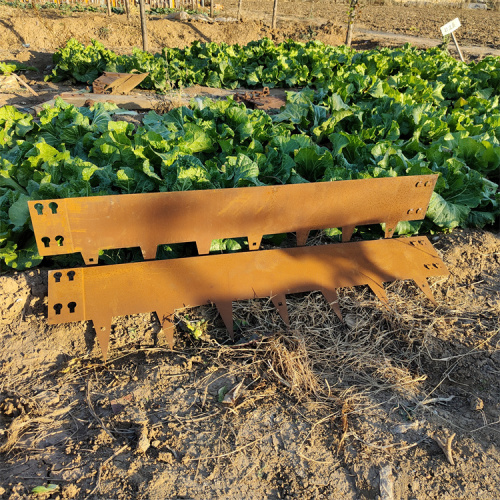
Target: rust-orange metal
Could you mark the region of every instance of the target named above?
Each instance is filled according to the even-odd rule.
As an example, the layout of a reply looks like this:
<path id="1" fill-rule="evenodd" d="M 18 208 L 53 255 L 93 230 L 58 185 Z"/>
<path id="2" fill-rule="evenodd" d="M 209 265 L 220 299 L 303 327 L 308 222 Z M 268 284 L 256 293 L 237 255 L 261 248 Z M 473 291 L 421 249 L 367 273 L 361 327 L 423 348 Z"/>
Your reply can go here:
<path id="1" fill-rule="evenodd" d="M 196 241 L 199 254 L 209 254 L 212 239 L 247 237 L 250 251 L 259 249 L 263 235 L 296 232 L 298 246 L 305 245 L 310 230 L 341 227 L 343 242 L 349 241 L 356 225 L 386 223 L 385 237 L 392 236 L 397 222 L 423 219 L 438 175 L 424 175 L 301 184 L 197 191 L 140 194 L 33 201 L 28 202 L 32 222 L 40 255 L 47 256 L 81 252 L 87 265 L 97 264 L 99 251 L 106 249 L 140 247 L 146 260 L 155 259 L 158 245 Z"/>
<path id="2" fill-rule="evenodd" d="M 278 97 L 270 94 L 269 87 L 264 87 L 262 91 L 246 91 L 242 93 L 237 93 L 233 94 L 234 100 L 237 102 L 244 102 L 249 107 L 255 109 L 261 109 L 265 111 L 278 110 L 286 104 L 284 97 Z"/>
<path id="3" fill-rule="evenodd" d="M 113 317 L 155 311 L 163 325 L 169 344 L 173 345 L 173 314 L 176 309 L 212 303 L 216 305 L 229 331 L 233 332 L 232 301 L 270 296 L 285 323 L 289 323 L 285 294 L 317 290 L 322 292 L 340 318 L 341 314 L 337 299 L 337 288 L 359 285 L 368 285 L 382 302 L 388 303 L 382 283 L 400 279 L 412 279 L 430 300 L 435 302 L 425 278 L 438 275 L 447 275 L 448 271 L 427 238 L 414 237 L 316 246 L 248 252 L 106 266 L 49 271 L 49 324 L 92 319 L 103 354 L 106 359 Z"/>
<path id="4" fill-rule="evenodd" d="M 150 73 L 127 73 L 103 72 L 103 74 L 93 82 L 93 92 L 97 94 L 103 94 L 107 93 L 112 94 L 127 94 L 146 78 Z"/>

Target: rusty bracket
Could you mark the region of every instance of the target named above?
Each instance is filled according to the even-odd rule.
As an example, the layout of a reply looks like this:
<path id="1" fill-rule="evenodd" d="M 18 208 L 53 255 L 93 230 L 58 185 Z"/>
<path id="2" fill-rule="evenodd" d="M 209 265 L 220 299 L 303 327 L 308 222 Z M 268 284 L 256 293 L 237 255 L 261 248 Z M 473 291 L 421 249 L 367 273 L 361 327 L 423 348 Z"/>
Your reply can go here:
<path id="1" fill-rule="evenodd" d="M 93 92 L 97 94 L 127 94 L 146 78 L 150 73 L 125 73 L 103 72 L 103 74 L 93 82 Z"/>
<path id="2" fill-rule="evenodd" d="M 310 230 L 338 227 L 342 227 L 342 241 L 349 241 L 356 225 L 386 223 L 385 236 L 391 237 L 398 221 L 423 220 L 438 175 L 424 175 L 301 184 L 212 190 L 140 194 L 46 200 L 28 202 L 32 222 L 40 255 L 47 256 L 81 252 L 87 265 L 97 264 L 100 250 L 121 248 L 140 247 L 145 260 L 155 259 L 158 245 L 196 241 L 199 254 L 208 254 L 213 239 L 248 237 L 249 250 L 259 249 L 263 235 L 296 232 L 298 246 L 305 246 Z"/>
<path id="3" fill-rule="evenodd" d="M 69 269 L 49 272 L 49 296 L 48 319 L 51 324 L 88 320 L 92 320 L 105 360 L 107 356 L 112 317 L 156 311 L 169 343 L 173 347 L 174 311 L 180 308 L 197 306 L 211 303 L 216 305 L 229 332 L 233 336 L 232 301 L 270 296 L 285 324 L 290 324 L 286 303 L 286 294 L 310 291 L 321 291 L 337 315 L 341 318 L 336 288 L 363 285 L 368 285 L 381 301 L 387 304 L 383 283 L 401 279 L 413 279 L 429 300 L 435 302 L 426 277 L 450 274 L 426 237 L 412 237 L 260 251 L 197 257 L 106 266 Z"/>
<path id="4" fill-rule="evenodd" d="M 233 94 L 234 100 L 237 102 L 244 102 L 249 107 L 255 109 L 261 109 L 265 111 L 273 109 L 279 109 L 286 104 L 286 99 L 271 95 L 269 87 L 264 87 L 262 91 L 248 91 L 241 93 L 237 93 Z"/>

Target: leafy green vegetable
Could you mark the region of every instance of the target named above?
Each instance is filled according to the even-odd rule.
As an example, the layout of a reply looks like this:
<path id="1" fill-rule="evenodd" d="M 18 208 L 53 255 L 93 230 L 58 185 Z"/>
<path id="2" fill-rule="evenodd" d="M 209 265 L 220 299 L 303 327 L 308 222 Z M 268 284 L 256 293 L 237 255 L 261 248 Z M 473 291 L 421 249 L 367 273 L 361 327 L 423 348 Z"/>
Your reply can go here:
<path id="1" fill-rule="evenodd" d="M 12 63 L 0 62 L 0 74 L 5 75 L 9 75 L 14 72 L 21 71 L 34 71 L 38 72 L 37 68 L 31 66 L 27 66 L 21 63 L 14 62 Z"/>
<path id="2" fill-rule="evenodd" d="M 37 120 L 8 106 L 0 108 L 0 262 L 17 270 L 35 266 L 42 261 L 36 250 L 25 201 L 29 200 L 112 194 L 238 187 L 438 173 L 439 177 L 425 222 L 400 222 L 396 228 L 398 235 L 414 234 L 421 230 L 449 230 L 458 226 L 492 224 L 500 214 L 500 197 L 497 186 L 500 163 L 500 58 L 488 57 L 477 63 L 462 64 L 438 49 L 421 51 L 409 46 L 360 52 L 342 47 L 329 47 L 318 42 L 274 44 L 266 39 L 243 46 L 196 42 L 184 49 L 164 49 L 162 54 L 153 55 L 136 50 L 131 56 L 118 56 L 96 42 L 85 48 L 73 39 L 55 55 L 57 66 L 53 77 L 90 81 L 104 69 L 114 71 L 151 70 L 145 86 L 164 90 L 169 85 L 199 83 L 230 87 L 241 85 L 304 85 L 301 92 L 287 92 L 287 105 L 272 117 L 259 110 L 250 110 L 230 99 L 222 101 L 198 100 L 161 116 L 150 111 L 136 131 L 130 123 L 115 121 L 116 105 L 96 103 L 92 108 L 76 108 L 58 99 L 54 108 L 44 109 Z M 213 241 L 212 251 L 237 251 L 246 246 L 242 240 Z M 159 251 L 160 259 L 182 255 L 189 247 L 164 245 Z M 123 252 L 104 252 L 104 261 L 121 262 Z M 329 231 L 331 238 L 339 238 L 335 229 Z M 363 230 L 362 234 L 372 238 L 375 233 Z"/>
<path id="3" fill-rule="evenodd" d="M 55 491 L 59 490 L 59 485 L 53 484 L 49 484 L 46 486 L 39 486 L 35 487 L 32 489 L 32 493 L 37 494 L 53 493 Z"/>

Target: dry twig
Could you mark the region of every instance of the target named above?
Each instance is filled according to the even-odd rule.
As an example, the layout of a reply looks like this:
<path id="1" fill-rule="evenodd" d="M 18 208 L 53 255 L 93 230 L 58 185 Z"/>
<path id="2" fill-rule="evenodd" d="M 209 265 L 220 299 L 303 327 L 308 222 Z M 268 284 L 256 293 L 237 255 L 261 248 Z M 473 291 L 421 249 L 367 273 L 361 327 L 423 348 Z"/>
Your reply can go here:
<path id="1" fill-rule="evenodd" d="M 445 442 L 439 436 L 435 435 L 432 436 L 432 439 L 437 443 L 444 453 L 448 461 L 451 465 L 455 465 L 452 453 L 452 443 L 454 438 L 456 434 L 454 433 L 447 437 Z"/>

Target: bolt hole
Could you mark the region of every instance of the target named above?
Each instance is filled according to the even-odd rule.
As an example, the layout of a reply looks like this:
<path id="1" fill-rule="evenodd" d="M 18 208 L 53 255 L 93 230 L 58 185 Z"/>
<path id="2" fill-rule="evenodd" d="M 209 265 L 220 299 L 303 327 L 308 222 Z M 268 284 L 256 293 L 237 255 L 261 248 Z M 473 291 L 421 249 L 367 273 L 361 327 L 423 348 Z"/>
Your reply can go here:
<path id="1" fill-rule="evenodd" d="M 54 274 L 54 278 L 56 283 L 59 283 L 61 279 L 62 275 L 62 273 L 61 272 L 57 272 L 55 273 Z"/>
<path id="2" fill-rule="evenodd" d="M 61 303 L 58 303 L 53 306 L 56 315 L 60 315 L 62 307 L 63 307 Z"/>
<path id="3" fill-rule="evenodd" d="M 89 262 L 94 262 L 94 258 L 89 258 Z"/>
<path id="4" fill-rule="evenodd" d="M 104 331 L 107 329 L 104 327 L 100 327 L 100 331 Z"/>
<path id="5" fill-rule="evenodd" d="M 74 281 L 75 271 L 69 271 L 67 274 L 69 281 Z"/>
<path id="6" fill-rule="evenodd" d="M 279 301 L 278 306 L 283 306 L 283 304 L 284 303 L 280 302 Z"/>
<path id="7" fill-rule="evenodd" d="M 71 302 L 67 304 L 69 305 L 68 306 L 70 313 L 74 313 L 75 312 L 76 304 L 77 306 L 76 302 Z"/>
<path id="8" fill-rule="evenodd" d="M 256 242 L 254 242 L 253 241 L 252 246 L 256 246 Z"/>
<path id="9" fill-rule="evenodd" d="M 63 236 L 59 235 L 55 237 L 55 241 L 56 241 L 58 246 L 61 247 L 63 246 L 64 238 Z"/>
<path id="10" fill-rule="evenodd" d="M 35 210 L 36 210 L 38 215 L 43 215 L 43 208 L 44 208 L 42 204 L 40 203 L 38 203 L 34 205 Z"/>
<path id="11" fill-rule="evenodd" d="M 50 210 L 51 208 L 52 214 L 57 214 L 58 204 L 54 202 L 51 202 L 49 205 Z"/>
<path id="12" fill-rule="evenodd" d="M 45 248 L 48 248 L 50 245 L 50 238 L 48 237 L 43 237 L 42 239 L 41 237 L 41 241 L 43 242 Z"/>

